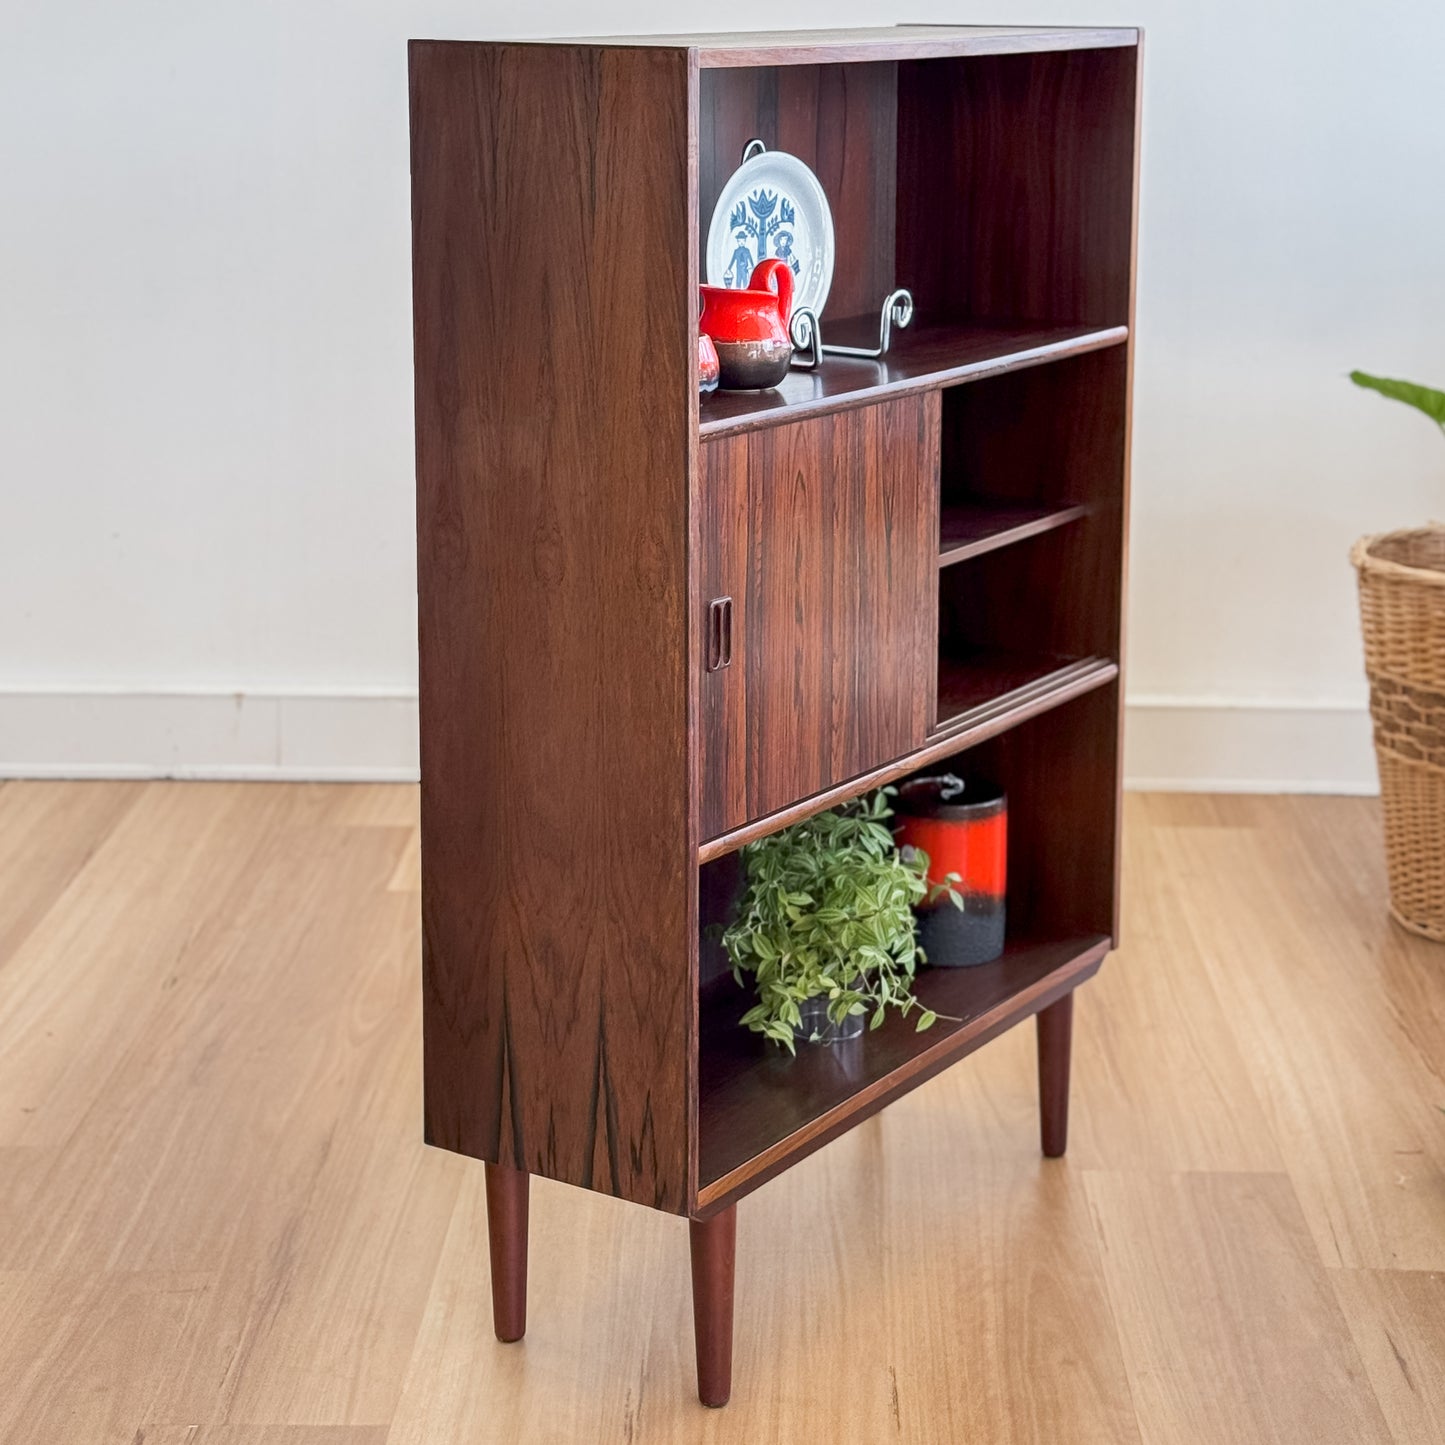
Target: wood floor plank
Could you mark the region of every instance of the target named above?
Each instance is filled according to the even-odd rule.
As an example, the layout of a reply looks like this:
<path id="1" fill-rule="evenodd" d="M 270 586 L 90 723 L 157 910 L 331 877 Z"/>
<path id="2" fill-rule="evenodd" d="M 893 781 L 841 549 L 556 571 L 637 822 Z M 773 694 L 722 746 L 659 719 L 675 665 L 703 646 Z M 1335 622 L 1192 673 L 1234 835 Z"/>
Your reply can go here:
<path id="1" fill-rule="evenodd" d="M 1069 1159 L 1077 1167 L 1108 1169 L 1267 1171 L 1282 1168 L 1279 1150 L 1231 1026 L 1229 1002 L 1203 963 L 1209 940 L 1197 930 L 1183 905 L 1181 890 L 1192 884 L 1169 867 L 1174 837 L 1166 825 L 1147 826 L 1141 797 L 1127 794 L 1124 840 L 1124 909 L 1121 946 L 1080 996 L 1074 1043 L 1075 1097 Z"/>
<path id="2" fill-rule="evenodd" d="M 347 1426 L 247 1425 L 192 1425 L 150 1425 L 141 1427 L 125 1445 L 385 1445 L 387 1427 Z"/>
<path id="3" fill-rule="evenodd" d="M 419 789 L 415 786 L 384 784 L 346 785 L 341 789 L 334 816 L 337 822 L 351 826 L 378 826 L 416 829 L 419 825 Z"/>
<path id="4" fill-rule="evenodd" d="M 865 1353 L 870 1329 L 887 1342 L 902 1440 L 1070 1441 L 1078 1445 L 1128 1445 L 1138 1439 L 1132 1402 L 1082 1171 L 1068 1162 L 1039 1157 L 1031 1031 L 1019 1030 L 1023 1075 L 1010 1088 L 999 1071 L 963 1068 L 942 1076 L 891 1112 L 846 1155 L 825 1162 L 826 1177 L 813 1183 L 809 1196 L 852 1200 L 834 1243 L 840 1259 L 858 1250 L 860 1279 L 847 1264 L 818 1321 L 822 1346 L 836 1317 L 858 1311 L 860 1297 L 881 1301 L 880 1315 L 864 1309 L 859 1344 Z M 809 1200 L 799 1199 L 787 1217 L 806 1220 Z M 840 1411 L 832 1433 L 845 1439 L 850 1424 Z M 777 1328 L 787 1335 L 786 1313 L 779 1313 Z"/>
<path id="5" fill-rule="evenodd" d="M 1179 878 L 1178 904 L 1190 927 L 1208 942 L 1199 955 L 1218 993 L 1229 1000 L 1229 1017 L 1241 1054 L 1324 1261 L 1335 1267 L 1445 1269 L 1445 1141 L 1437 1107 L 1445 1098 L 1445 973 L 1438 948 L 1391 925 L 1383 909 L 1383 881 L 1369 799 L 1312 799 L 1303 811 L 1298 800 L 1253 800 L 1240 811 L 1254 815 L 1254 825 L 1240 830 L 1175 829 L 1163 872 Z M 1375 890 L 1361 889 L 1361 875 L 1375 877 Z"/>
<path id="6" fill-rule="evenodd" d="M 344 1424 L 389 1423 L 455 1193 L 460 1163 L 418 1148 L 420 1097 L 415 1054 L 421 1025 L 414 971 L 418 945 L 414 902 L 385 890 L 407 834 L 398 828 L 294 829 L 253 881 L 241 927 L 218 939 L 220 954 L 191 958 L 188 987 L 169 1026 L 144 1036 L 58 1159 L 52 1177 L 57 1192 L 82 1181 L 79 1207 L 62 1198 L 42 1214 L 50 1233 L 39 1253 L 114 1265 L 125 1260 L 210 1261 L 222 1271 L 191 1340 L 173 1352 L 170 1405 L 188 1420 Z M 309 963 L 323 947 L 347 961 L 345 988 Z M 95 1174 L 104 1142 L 128 1168 L 120 1179 Z M 292 932 L 279 952 L 263 921 L 279 916 Z"/>
<path id="7" fill-rule="evenodd" d="M 1010 1033 L 747 1199 L 740 1210 L 735 1399 L 725 1412 L 703 1411 L 694 1401 L 685 1225 L 544 1181 L 534 1182 L 530 1333 L 519 1347 L 492 1339 L 481 1168 L 421 1145 L 415 788 L 166 784 L 62 786 L 49 795 L 0 788 L 0 854 L 11 861 L 0 919 L 20 931 L 0 979 L 0 1440 L 73 1445 L 361 1445 L 562 1440 L 789 1442 L 805 1438 L 1007 1445 L 1423 1441 L 1441 1438 L 1442 1259 L 1445 953 L 1385 923 L 1376 806 L 1371 800 L 1130 797 L 1126 813 L 1124 948 L 1078 998 L 1071 1156 L 1040 1160 L 1032 1031 Z"/>
<path id="8" fill-rule="evenodd" d="M 280 1420 L 310 1424 L 390 1424 L 462 1181 L 479 1170 L 457 1157 L 416 1147 L 415 1131 L 422 1105 L 414 1039 L 421 1027 L 418 992 L 409 986 L 387 1014 L 396 1029 L 388 1047 L 376 1053 L 352 1108 L 344 1110 L 286 1262 L 286 1289 L 251 1342 L 227 1407 L 228 1420 Z M 420 945 L 413 927 L 406 927 L 396 958 L 408 979 Z"/>
<path id="9" fill-rule="evenodd" d="M 137 1421 L 153 1414 L 167 1372 L 169 1357 L 185 1338 L 212 1277 L 163 1271 L 122 1271 L 74 1274 L 42 1271 L 0 1275 L 0 1357 L 7 1362 L 0 1398 L 0 1440 L 22 1442 L 107 1442 L 133 1439 Z"/>
<path id="10" fill-rule="evenodd" d="M 1291 1187 L 1284 1174 L 1116 1174 L 1089 1172 L 1087 1180 L 1141 1435 L 1149 1445 L 1236 1445 L 1373 1445 L 1390 1440 L 1389 1432 Z"/>
<path id="11" fill-rule="evenodd" d="M 1375 963 L 1375 969 L 1355 963 L 1350 976 L 1361 980 L 1388 1012 L 1398 1052 L 1421 1084 L 1445 1105 L 1445 971 L 1442 967 L 1442 946 L 1411 934 L 1387 919 L 1382 906 L 1386 890 L 1382 826 L 1376 799 L 1290 798 L 1277 800 L 1281 806 L 1265 816 L 1267 826 L 1286 835 L 1290 849 L 1286 865 L 1297 889 L 1310 895 L 1297 900 L 1302 907 L 1329 906 L 1328 920 L 1345 968 L 1358 955 Z"/>
<path id="12" fill-rule="evenodd" d="M 192 937 L 217 911 L 288 808 L 291 799 L 279 790 L 251 797 L 244 785 L 162 785 L 147 789 L 110 832 L 74 885 L 31 931 L 0 974 L 0 1101 L 0 1143 L 49 1145 L 68 1136 L 98 1094 L 113 1060 L 127 1049 L 158 1008 L 163 1010 L 178 961 Z"/>
<path id="13" fill-rule="evenodd" d="M 394 1041 L 389 1009 L 414 994 L 409 977 L 415 933 L 406 901 L 383 890 L 403 840 L 396 830 L 299 829 L 270 836 L 269 855 L 221 911 L 226 924 L 201 929 L 170 960 L 165 989 L 131 983 L 149 1005 L 130 1022 L 127 1042 L 93 1064 L 104 1086 L 54 1150 L 21 1225 L 0 1241 L 0 1262 L 80 1269 L 119 1267 L 214 1268 L 237 1253 L 258 1258 L 306 1200 L 330 1151 L 338 1119 L 355 1106 L 372 1062 L 360 1044 L 381 1047 Z M 322 949 L 334 950 L 344 989 L 313 964 Z M 98 1007 L 111 1005 L 110 990 L 99 990 Z M 77 1011 L 76 1026 L 87 1031 L 92 1023 Z"/>
<path id="14" fill-rule="evenodd" d="M 53 905 L 140 795 L 144 785 L 137 782 L 77 783 L 78 782 L 10 781 L 0 785 L 0 878 L 24 877 L 25 887 L 0 889 L 0 971 L 4 968 L 25 937 Z"/>
<path id="15" fill-rule="evenodd" d="M 1418 1445 L 1445 1440 L 1445 1274 L 1402 1271 L 1333 1270 L 1331 1280 L 1377 1398 L 1398 1445 Z"/>
<path id="16" fill-rule="evenodd" d="M 391 890 L 416 893 L 421 891 L 420 830 L 412 828 L 406 848 L 388 885 Z"/>

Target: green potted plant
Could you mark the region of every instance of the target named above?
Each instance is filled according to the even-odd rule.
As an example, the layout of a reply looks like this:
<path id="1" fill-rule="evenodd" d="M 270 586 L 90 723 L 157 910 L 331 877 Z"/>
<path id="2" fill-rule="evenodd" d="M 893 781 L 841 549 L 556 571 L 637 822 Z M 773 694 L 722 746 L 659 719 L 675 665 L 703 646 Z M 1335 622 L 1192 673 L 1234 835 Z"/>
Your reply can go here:
<path id="1" fill-rule="evenodd" d="M 745 884 L 732 922 L 724 929 L 721 940 L 739 985 L 750 974 L 759 1001 L 742 1016 L 741 1024 L 794 1053 L 797 1040 L 831 1043 L 861 1034 L 865 1016 L 876 1030 L 891 1009 L 906 1017 L 917 1012 L 917 1030 L 929 1028 L 938 1016 L 923 1006 L 913 992 L 913 978 L 925 958 L 918 942 L 914 905 L 948 894 L 960 908 L 963 900 L 953 890 L 954 876 L 934 887 L 927 881 L 928 859 L 920 850 L 898 847 L 889 826 L 891 789 L 884 790 L 805 820 L 741 849 Z"/>
<path id="2" fill-rule="evenodd" d="M 1358 573 L 1366 665 L 1383 806 L 1391 914 L 1407 929 L 1437 941 L 1445 941 L 1445 525 L 1438 524 L 1366 537 L 1356 543 L 1351 556 Z M 1357 384 L 1414 407 L 1445 431 L 1445 391 L 1355 371 L 1350 378 Z"/>

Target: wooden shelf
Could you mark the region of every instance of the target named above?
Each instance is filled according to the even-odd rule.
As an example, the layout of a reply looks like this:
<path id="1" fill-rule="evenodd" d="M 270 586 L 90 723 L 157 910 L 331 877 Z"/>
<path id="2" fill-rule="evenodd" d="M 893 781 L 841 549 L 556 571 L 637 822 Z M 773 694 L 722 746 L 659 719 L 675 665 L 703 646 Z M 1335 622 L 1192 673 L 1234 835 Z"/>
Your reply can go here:
<path id="1" fill-rule="evenodd" d="M 949 566 L 1063 526 L 1085 515 L 1087 508 L 1082 505 L 1043 506 L 1000 506 L 972 503 L 943 506 L 941 511 L 939 566 Z"/>
<path id="2" fill-rule="evenodd" d="M 982 649 L 961 658 L 940 658 L 936 725 L 932 736 L 968 731 L 980 727 L 999 714 L 1031 716 L 1043 709 L 1032 704 L 1050 705 L 1117 677 L 1118 665 L 1104 658 L 1071 659 Z"/>
<path id="3" fill-rule="evenodd" d="M 953 1062 L 1059 997 L 1096 972 L 1111 943 L 1102 935 L 1049 941 L 1011 941 L 1001 960 L 973 968 L 929 968 L 920 973 L 915 990 L 925 1006 L 944 1016 L 929 1030 L 918 1034 L 912 1021 L 891 1016 L 882 1028 L 845 1045 L 801 1047 L 795 1058 L 737 1024 L 753 1000 L 752 991 L 740 989 L 729 975 L 710 984 L 702 995 L 699 1024 L 699 1208 L 706 1211 L 726 1205 Z"/>
<path id="4" fill-rule="evenodd" d="M 814 371 L 791 371 L 778 388 L 759 392 L 716 392 L 701 399 L 699 431 L 704 438 L 751 430 L 837 410 L 862 402 L 983 378 L 1121 344 L 1129 337 L 1125 325 L 1100 328 L 1023 323 L 1015 325 L 982 324 L 915 326 L 895 333 L 892 350 L 881 360 L 829 357 Z M 824 323 L 825 339 L 843 337 Z"/>
<path id="5" fill-rule="evenodd" d="M 701 865 L 723 856 L 750 842 L 984 741 L 1112 681 L 1118 674 L 1118 665 L 1100 657 L 1075 661 L 980 653 L 968 664 L 950 664 L 950 691 L 940 686 L 940 698 L 957 699 L 962 711 L 937 724 L 924 746 L 779 810 L 703 841 L 696 857 Z M 990 676 L 1003 691 L 987 694 L 984 681 Z"/>

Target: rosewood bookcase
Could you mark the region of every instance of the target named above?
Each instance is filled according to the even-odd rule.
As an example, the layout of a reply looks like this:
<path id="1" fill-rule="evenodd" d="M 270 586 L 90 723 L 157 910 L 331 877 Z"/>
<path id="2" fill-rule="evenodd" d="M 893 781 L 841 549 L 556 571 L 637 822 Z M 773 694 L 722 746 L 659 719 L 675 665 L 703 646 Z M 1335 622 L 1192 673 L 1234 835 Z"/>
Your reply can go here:
<path id="1" fill-rule="evenodd" d="M 524 1333 L 528 1178 L 534 1173 L 689 1218 L 700 1397 L 713 1405 L 729 1396 L 735 1212 L 744 1195 L 1004 1030 L 1037 1014 L 1043 1153 L 1065 1150 L 1072 994 L 1111 950 L 1117 927 L 1121 627 L 1126 529 L 1140 57 L 1138 31 L 904 27 L 869 31 L 629 38 L 552 43 L 411 43 L 411 96 L 419 581 L 426 1140 L 486 1162 L 496 1331 L 506 1341 Z M 735 895 L 739 846 L 811 813 L 949 759 L 1005 785 L 1011 810 L 1008 949 L 993 965 L 924 971 L 916 991 L 944 1019 L 924 1034 L 900 1019 L 865 1037 L 849 1069 L 815 1046 L 791 1060 L 736 1024 L 746 1004 L 709 933 Z M 912 289 L 917 317 L 882 361 L 830 357 L 768 393 L 697 395 L 699 232 L 750 138 L 801 157 L 819 176 L 834 209 L 838 252 L 824 335 L 840 341 L 897 285 Z M 707 635 L 728 599 L 728 647 Z"/>

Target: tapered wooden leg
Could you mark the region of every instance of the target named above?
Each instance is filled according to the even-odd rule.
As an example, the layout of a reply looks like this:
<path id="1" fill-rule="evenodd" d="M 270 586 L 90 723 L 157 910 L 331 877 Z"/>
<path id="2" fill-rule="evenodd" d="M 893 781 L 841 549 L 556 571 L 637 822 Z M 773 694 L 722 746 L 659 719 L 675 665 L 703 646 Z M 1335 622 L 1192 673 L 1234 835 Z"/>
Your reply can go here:
<path id="1" fill-rule="evenodd" d="M 1037 1041 L 1042 1153 L 1049 1158 L 1062 1157 L 1067 1145 L 1073 1003 L 1074 992 L 1070 991 L 1037 1014 Z"/>
<path id="2" fill-rule="evenodd" d="M 690 1220 L 690 1238 L 698 1393 L 702 1403 L 713 1408 L 725 1405 L 730 1397 L 731 1381 L 736 1211 L 736 1204 L 704 1221 Z"/>
<path id="3" fill-rule="evenodd" d="M 487 1162 L 485 1166 L 494 1327 L 497 1338 L 505 1343 L 521 1340 L 526 1328 L 529 1174 L 511 1167 Z"/>

